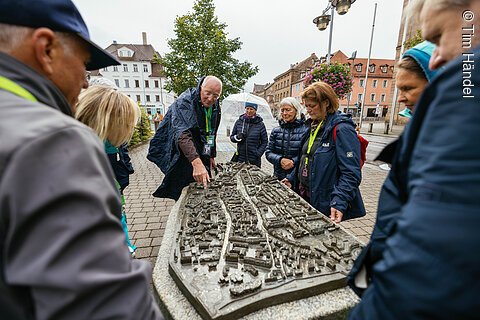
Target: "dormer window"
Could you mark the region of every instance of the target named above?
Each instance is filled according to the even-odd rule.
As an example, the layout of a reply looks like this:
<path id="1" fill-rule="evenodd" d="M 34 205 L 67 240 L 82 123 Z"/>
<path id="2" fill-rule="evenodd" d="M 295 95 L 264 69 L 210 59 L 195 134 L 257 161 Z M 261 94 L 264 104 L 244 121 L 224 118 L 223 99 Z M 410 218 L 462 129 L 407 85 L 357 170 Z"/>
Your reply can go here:
<path id="1" fill-rule="evenodd" d="M 118 56 L 121 57 L 131 57 L 133 54 L 132 50 L 129 49 L 125 47 L 123 47 L 117 50 L 117 52 Z"/>
<path id="2" fill-rule="evenodd" d="M 360 64 L 355 65 L 355 68 L 356 72 L 362 72 L 362 66 L 363 66 L 360 62 Z"/>
<path id="3" fill-rule="evenodd" d="M 375 66 L 375 64 L 371 64 L 369 67 L 369 71 L 370 73 L 374 73 L 375 71 L 376 64 Z"/>
<path id="4" fill-rule="evenodd" d="M 380 66 L 382 74 L 383 73 L 387 73 L 388 69 L 388 65 L 386 64 L 381 66 Z"/>

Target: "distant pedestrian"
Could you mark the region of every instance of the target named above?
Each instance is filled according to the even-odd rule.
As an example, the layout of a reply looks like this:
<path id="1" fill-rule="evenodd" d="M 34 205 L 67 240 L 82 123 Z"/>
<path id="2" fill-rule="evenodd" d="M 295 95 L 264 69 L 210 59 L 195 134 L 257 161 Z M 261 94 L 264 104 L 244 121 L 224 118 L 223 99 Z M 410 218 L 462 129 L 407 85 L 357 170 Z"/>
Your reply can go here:
<path id="1" fill-rule="evenodd" d="M 211 75 L 201 78 L 196 88 L 190 88 L 183 92 L 179 97 L 169 108 L 154 137 L 151 141 L 147 158 L 158 166 L 165 175 L 162 183 L 153 194 L 155 197 L 168 198 L 178 200 L 184 187 L 195 181 L 202 184 L 206 187 L 210 179 L 210 172 L 215 166 L 217 130 L 221 119 L 221 110 L 218 100 L 222 91 L 222 82 L 216 77 Z"/>
<path id="2" fill-rule="evenodd" d="M 103 142 L 106 154 L 110 157 L 117 157 L 118 161 L 115 161 L 112 169 L 117 170 L 126 168 L 126 164 L 121 161 L 120 154 L 123 152 L 119 149 L 128 142 L 139 119 L 140 111 L 137 104 L 126 95 L 112 88 L 101 86 L 92 86 L 81 93 L 75 115 L 78 120 L 90 127 L 94 130 Z M 123 194 L 124 187 L 126 187 L 123 180 L 123 188 L 119 181 L 115 180 L 122 203 L 121 220 L 126 239 L 126 244 L 132 256 L 137 248 L 130 241 L 128 231 L 125 201 Z M 116 176 L 121 175 L 118 172 Z"/>
<path id="3" fill-rule="evenodd" d="M 297 99 L 290 97 L 286 97 L 280 103 L 280 109 L 281 119 L 278 127 L 273 128 L 265 154 L 268 161 L 272 163 L 274 167 L 274 175 L 280 180 L 284 179 L 292 171 L 299 160 L 299 152 L 304 134 L 309 130 L 302 118 L 303 108 Z"/>
<path id="4" fill-rule="evenodd" d="M 360 144 L 351 115 L 338 112 L 339 100 L 331 86 L 323 82 L 315 82 L 304 90 L 301 97 L 310 117 L 307 121 L 308 131 L 304 136 L 300 150 L 299 159 L 294 170 L 282 181 L 288 186 L 296 191 L 317 210 L 330 217 L 333 222 L 338 223 L 345 220 L 360 217 L 366 214 L 359 187 L 361 180 L 361 151 Z"/>
<path id="5" fill-rule="evenodd" d="M 252 164 L 261 167 L 261 158 L 266 149 L 268 139 L 265 125 L 262 118 L 257 114 L 258 104 L 247 102 L 245 104 L 245 113 L 241 115 L 234 125 L 230 138 L 232 142 L 237 144 L 237 150 L 234 156 L 234 161 L 243 163 Z"/>
<path id="6" fill-rule="evenodd" d="M 163 119 L 163 114 L 162 116 L 161 111 L 158 110 L 154 118 L 155 131 L 156 130 L 157 130 L 160 123 Z"/>
<path id="7" fill-rule="evenodd" d="M 150 110 L 147 111 L 147 115 L 149 122 L 151 132 L 152 130 L 154 133 L 156 129 L 154 123 L 154 118 Z"/>

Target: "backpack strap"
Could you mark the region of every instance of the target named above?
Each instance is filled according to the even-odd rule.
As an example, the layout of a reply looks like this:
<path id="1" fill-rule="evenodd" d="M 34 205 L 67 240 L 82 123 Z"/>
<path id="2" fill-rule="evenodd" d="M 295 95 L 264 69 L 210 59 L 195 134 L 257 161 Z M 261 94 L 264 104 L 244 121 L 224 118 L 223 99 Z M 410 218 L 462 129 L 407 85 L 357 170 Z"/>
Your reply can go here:
<path id="1" fill-rule="evenodd" d="M 333 139 L 334 143 L 336 141 L 337 131 L 336 131 L 338 124 L 336 124 L 333 129 Z"/>

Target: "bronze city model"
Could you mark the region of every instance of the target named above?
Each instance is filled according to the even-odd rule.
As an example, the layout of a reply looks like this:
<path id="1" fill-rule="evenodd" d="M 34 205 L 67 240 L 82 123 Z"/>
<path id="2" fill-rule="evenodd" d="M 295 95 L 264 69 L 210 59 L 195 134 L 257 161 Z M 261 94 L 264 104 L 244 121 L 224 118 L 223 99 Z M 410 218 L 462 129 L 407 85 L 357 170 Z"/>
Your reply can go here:
<path id="1" fill-rule="evenodd" d="M 360 250 L 360 243 L 286 187 L 254 166 L 236 163 L 219 165 L 220 171 L 206 190 L 199 184 L 192 183 L 181 201 L 177 233 L 169 264 L 170 273 L 181 290 L 204 319 L 233 319 L 262 308 L 276 304 L 296 300 L 346 286 L 346 276 Z"/>

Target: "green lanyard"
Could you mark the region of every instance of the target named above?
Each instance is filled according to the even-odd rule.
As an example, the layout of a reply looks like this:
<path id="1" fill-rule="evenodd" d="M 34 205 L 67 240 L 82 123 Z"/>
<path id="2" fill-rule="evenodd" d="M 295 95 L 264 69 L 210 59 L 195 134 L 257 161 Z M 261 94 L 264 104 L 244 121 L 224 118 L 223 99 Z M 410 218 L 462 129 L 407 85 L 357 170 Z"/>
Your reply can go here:
<path id="1" fill-rule="evenodd" d="M 5 77 L 1 76 L 0 77 L 0 89 L 3 89 L 23 98 L 33 102 L 37 102 L 37 99 L 28 91 L 16 83 Z"/>
<path id="2" fill-rule="evenodd" d="M 204 108 L 206 123 L 206 130 L 207 134 L 210 133 L 211 127 L 212 110 L 213 106 L 212 107 L 206 108 Z"/>
<path id="3" fill-rule="evenodd" d="M 305 159 L 305 167 L 306 165 L 307 167 L 310 154 L 310 152 L 316 138 L 318 132 L 323 123 L 323 119 L 318 125 L 316 129 L 314 130 L 313 135 L 311 131 L 310 134 L 307 151 L 307 156 Z"/>

